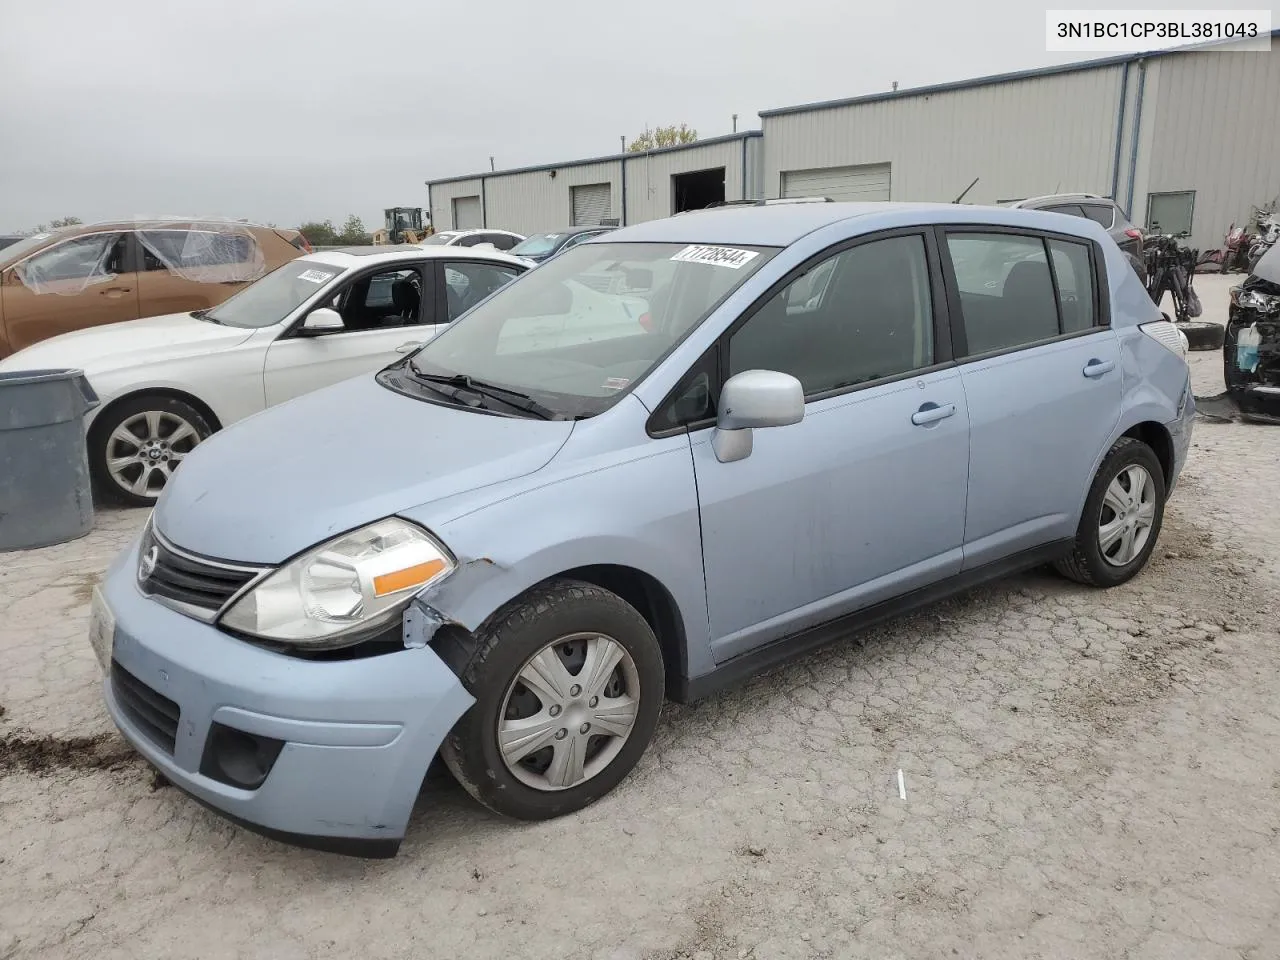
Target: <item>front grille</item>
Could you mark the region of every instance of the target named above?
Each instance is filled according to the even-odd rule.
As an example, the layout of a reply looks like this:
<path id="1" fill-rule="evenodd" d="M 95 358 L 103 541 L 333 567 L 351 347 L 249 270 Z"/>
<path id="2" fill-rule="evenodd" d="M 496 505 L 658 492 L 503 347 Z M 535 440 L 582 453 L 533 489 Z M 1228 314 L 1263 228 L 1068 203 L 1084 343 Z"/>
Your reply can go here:
<path id="1" fill-rule="evenodd" d="M 143 592 L 200 619 L 211 620 L 230 599 L 262 572 L 262 568 L 213 560 L 178 549 L 148 528 L 140 545 L 138 580 Z"/>
<path id="2" fill-rule="evenodd" d="M 154 690 L 113 661 L 111 665 L 110 681 L 116 701 L 131 722 L 154 743 L 170 755 L 174 753 L 176 738 L 181 711 L 177 704 Z"/>

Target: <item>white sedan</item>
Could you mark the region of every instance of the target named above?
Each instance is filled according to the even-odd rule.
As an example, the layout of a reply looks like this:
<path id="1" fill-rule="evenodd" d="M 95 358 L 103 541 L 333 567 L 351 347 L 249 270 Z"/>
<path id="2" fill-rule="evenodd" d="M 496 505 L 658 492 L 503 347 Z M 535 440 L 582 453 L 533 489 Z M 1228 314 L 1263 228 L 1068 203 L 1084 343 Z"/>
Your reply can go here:
<path id="1" fill-rule="evenodd" d="M 116 501 L 139 506 L 154 505 L 170 475 L 190 450 L 213 432 L 282 401 L 383 366 L 413 350 L 470 307 L 529 268 L 525 261 L 494 250 L 449 246 L 408 249 L 354 248 L 316 253 L 288 262 L 212 309 L 97 326 L 45 340 L 0 361 L 0 370 L 82 368 L 102 403 L 86 418 L 90 469 L 99 491 Z"/>

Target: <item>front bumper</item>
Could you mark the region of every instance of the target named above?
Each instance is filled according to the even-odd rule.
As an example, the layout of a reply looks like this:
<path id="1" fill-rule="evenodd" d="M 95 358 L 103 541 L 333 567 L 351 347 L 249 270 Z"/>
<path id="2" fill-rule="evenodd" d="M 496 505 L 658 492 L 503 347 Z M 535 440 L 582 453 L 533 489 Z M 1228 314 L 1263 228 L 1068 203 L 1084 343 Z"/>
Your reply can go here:
<path id="1" fill-rule="evenodd" d="M 102 593 L 115 619 L 111 659 L 132 677 L 177 706 L 177 722 L 171 750 L 109 676 L 104 686 L 108 711 L 125 738 L 173 783 L 217 812 L 258 832 L 310 847 L 363 856 L 395 856 L 427 768 L 448 730 L 474 701 L 454 674 L 428 646 L 354 660 L 306 661 L 266 651 L 171 610 L 145 597 L 136 587 L 137 541 L 111 564 Z M 200 772 L 210 731 L 215 723 L 252 735 L 285 741 L 263 782 L 255 789 L 240 789 Z"/>

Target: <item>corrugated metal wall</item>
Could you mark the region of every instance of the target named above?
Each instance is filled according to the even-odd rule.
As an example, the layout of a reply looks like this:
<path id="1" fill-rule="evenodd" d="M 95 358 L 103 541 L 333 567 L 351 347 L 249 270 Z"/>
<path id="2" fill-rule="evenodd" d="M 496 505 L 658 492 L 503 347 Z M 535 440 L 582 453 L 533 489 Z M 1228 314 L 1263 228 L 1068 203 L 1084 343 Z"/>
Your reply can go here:
<path id="1" fill-rule="evenodd" d="M 1268 52 L 1204 52 L 1172 55 L 1150 62 L 1143 113 L 1152 119 L 1150 145 L 1143 144 L 1146 177 L 1138 176 L 1133 214 L 1139 224 L 1145 224 L 1150 193 L 1195 190 L 1191 244 L 1202 249 L 1220 246 L 1230 222 L 1243 223 L 1250 217 L 1252 206 L 1268 202 L 1280 195 L 1280 44 Z"/>
<path id="2" fill-rule="evenodd" d="M 721 167 L 725 167 L 725 199 L 741 199 L 743 180 L 743 140 L 640 156 L 626 161 L 627 187 L 627 223 L 631 224 L 671 216 L 673 211 L 672 175 Z"/>
<path id="3" fill-rule="evenodd" d="M 1012 81 L 1000 84 L 764 117 L 764 196 L 779 197 L 782 171 L 890 162 L 893 200 L 952 201 L 976 176 L 981 178 L 965 198 L 967 202 L 988 203 L 1062 191 L 1111 192 L 1122 66 Z"/>
<path id="4" fill-rule="evenodd" d="M 614 161 L 556 168 L 554 178 L 549 170 L 486 177 L 488 226 L 527 234 L 562 229 L 571 225 L 572 215 L 571 187 L 582 185 L 607 183 L 611 185 L 610 216 L 621 217 L 621 181 L 620 164 Z"/>
<path id="5" fill-rule="evenodd" d="M 470 180 L 431 185 L 430 191 L 430 216 L 433 227 L 438 231 L 452 229 L 455 225 L 453 221 L 454 199 L 464 197 L 481 195 L 481 181 L 479 177 Z"/>

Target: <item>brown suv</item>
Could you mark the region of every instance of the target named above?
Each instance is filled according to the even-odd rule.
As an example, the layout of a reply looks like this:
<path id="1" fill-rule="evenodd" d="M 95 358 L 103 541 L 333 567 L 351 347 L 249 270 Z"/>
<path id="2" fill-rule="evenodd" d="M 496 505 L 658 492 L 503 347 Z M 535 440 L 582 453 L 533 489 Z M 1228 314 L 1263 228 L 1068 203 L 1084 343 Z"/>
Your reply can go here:
<path id="1" fill-rule="evenodd" d="M 45 338 L 95 325 L 208 308 L 221 302 L 246 284 L 311 249 L 299 232 L 234 221 L 165 219 L 79 225 L 28 237 L 0 250 L 0 359 Z"/>

